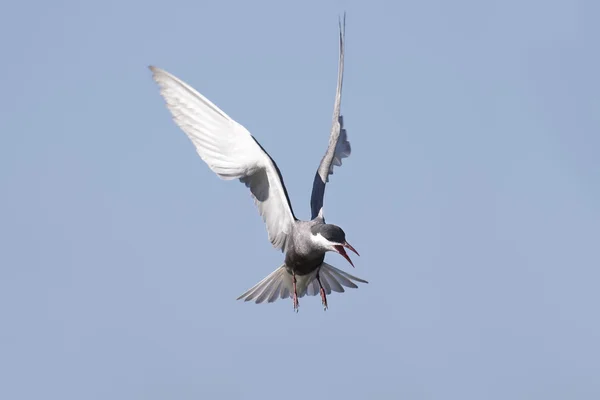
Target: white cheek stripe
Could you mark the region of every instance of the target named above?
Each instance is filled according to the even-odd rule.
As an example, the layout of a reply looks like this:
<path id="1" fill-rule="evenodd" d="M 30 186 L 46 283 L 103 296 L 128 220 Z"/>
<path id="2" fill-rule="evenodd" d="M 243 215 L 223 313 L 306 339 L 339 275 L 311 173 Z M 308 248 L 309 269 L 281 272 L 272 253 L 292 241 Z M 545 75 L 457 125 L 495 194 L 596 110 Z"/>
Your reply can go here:
<path id="1" fill-rule="evenodd" d="M 324 248 L 329 249 L 333 248 L 334 245 L 338 245 L 335 243 L 331 242 L 324 237 L 319 233 L 316 234 L 318 235 L 311 235 L 311 240 L 315 243 Z"/>

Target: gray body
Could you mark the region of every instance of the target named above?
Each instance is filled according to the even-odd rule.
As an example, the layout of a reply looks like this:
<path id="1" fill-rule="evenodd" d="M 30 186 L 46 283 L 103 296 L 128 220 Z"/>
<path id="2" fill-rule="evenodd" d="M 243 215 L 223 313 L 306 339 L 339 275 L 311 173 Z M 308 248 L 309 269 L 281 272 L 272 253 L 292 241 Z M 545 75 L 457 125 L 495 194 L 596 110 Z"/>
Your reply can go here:
<path id="1" fill-rule="evenodd" d="M 291 235 L 291 240 L 285 250 L 285 261 L 286 271 L 290 274 L 294 273 L 301 276 L 309 274 L 313 272 L 322 265 L 324 260 L 326 251 L 315 245 L 311 238 L 314 231 L 318 232 L 324 224 L 323 220 L 319 218 L 311 221 L 296 221 L 293 231 Z"/>

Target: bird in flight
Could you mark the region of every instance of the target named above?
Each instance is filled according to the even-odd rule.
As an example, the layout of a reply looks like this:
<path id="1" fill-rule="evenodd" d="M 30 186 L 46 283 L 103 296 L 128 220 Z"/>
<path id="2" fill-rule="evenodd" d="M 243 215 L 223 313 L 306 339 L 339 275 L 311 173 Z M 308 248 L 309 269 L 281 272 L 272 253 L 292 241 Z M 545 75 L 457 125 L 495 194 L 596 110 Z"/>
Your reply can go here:
<path id="1" fill-rule="evenodd" d="M 244 126 L 238 123 L 188 84 L 164 70 L 153 66 L 149 67 L 175 123 L 184 131 L 194 145 L 198 154 L 211 170 L 224 180 L 238 179 L 248 187 L 267 229 L 269 239 L 273 246 L 285 253 L 284 263 L 277 269 L 238 298 L 259 303 L 266 301 L 270 303 L 278 299 L 291 298 L 296 312 L 299 306 L 298 299 L 305 295 L 314 296 L 320 294 L 323 306 L 327 309 L 327 295 L 333 292 L 345 292 L 343 287 L 358 288 L 355 282 L 368 283 L 364 280 L 351 275 L 324 262 L 326 252 L 332 251 L 341 255 L 354 267 L 345 249 L 358 253 L 346 240 L 345 232 L 338 226 L 326 223 L 323 213 L 325 187 L 335 166 L 341 166 L 342 160 L 350 155 L 351 148 L 340 112 L 344 63 L 345 33 L 345 14 L 344 20 L 339 22 L 339 59 L 337 84 L 332 125 L 328 147 L 315 175 L 311 198 L 311 220 L 299 220 L 294 214 L 280 170 L 274 160 Z"/>

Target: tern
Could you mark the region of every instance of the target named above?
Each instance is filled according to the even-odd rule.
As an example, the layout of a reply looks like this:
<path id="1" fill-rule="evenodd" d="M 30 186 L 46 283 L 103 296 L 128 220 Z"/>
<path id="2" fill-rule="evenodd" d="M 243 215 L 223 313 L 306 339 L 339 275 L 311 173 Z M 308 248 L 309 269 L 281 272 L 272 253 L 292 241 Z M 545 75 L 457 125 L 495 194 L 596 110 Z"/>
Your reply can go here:
<path id="1" fill-rule="evenodd" d="M 351 148 L 340 111 L 343 79 L 345 39 L 345 14 L 343 23 L 339 20 L 339 58 L 337 84 L 332 125 L 327 149 L 314 178 L 311 200 L 311 220 L 299 220 L 295 215 L 280 171 L 274 160 L 244 126 L 238 123 L 188 84 L 162 69 L 153 66 L 149 67 L 176 125 L 190 138 L 200 157 L 219 178 L 226 180 L 239 180 L 248 187 L 267 229 L 268 237 L 274 248 L 281 250 L 285 255 L 284 263 L 277 269 L 238 298 L 259 303 L 266 301 L 270 303 L 278 299 L 292 298 L 294 311 L 298 311 L 299 299 L 305 295 L 314 296 L 319 292 L 325 311 L 328 307 L 326 296 L 332 292 L 345 292 L 343 287 L 358 288 L 355 282 L 368 283 L 364 280 L 351 275 L 324 262 L 325 254 L 330 251 L 340 254 L 354 267 L 345 249 L 358 253 L 346 240 L 345 232 L 338 226 L 326 223 L 323 213 L 325 187 L 335 166 L 341 166 L 342 160 L 350 155 Z"/>

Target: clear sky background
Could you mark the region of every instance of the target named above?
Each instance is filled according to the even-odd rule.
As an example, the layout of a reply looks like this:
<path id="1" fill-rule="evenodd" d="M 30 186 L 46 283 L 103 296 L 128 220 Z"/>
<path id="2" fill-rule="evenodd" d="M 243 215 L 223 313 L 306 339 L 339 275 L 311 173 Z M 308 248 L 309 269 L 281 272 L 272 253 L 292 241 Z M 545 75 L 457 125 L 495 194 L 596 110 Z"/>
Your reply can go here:
<path id="1" fill-rule="evenodd" d="M 600 399 L 600 161 L 599 2 L 569 0 L 439 1 L 247 1 L 111 1 L 8 2 L 0 15 L 1 75 L 0 126 L 0 399 L 319 399 Z M 328 255 L 327 261 L 371 283 L 329 298 L 330 309 L 324 313 L 318 297 L 302 298 L 298 315 L 289 300 L 261 306 L 234 299 L 281 264 L 283 255 L 271 248 L 264 226 L 243 184 L 219 180 L 197 156 L 191 143 L 172 121 L 147 66 L 154 63 L 184 79 L 250 130 L 279 164 L 298 217 L 308 218 L 311 181 L 328 141 L 337 72 L 337 17 L 348 11 L 346 72 L 342 109 L 354 153 L 331 178 L 325 201 L 326 218 L 342 227 L 359 253 L 353 270 L 340 255 Z"/>

